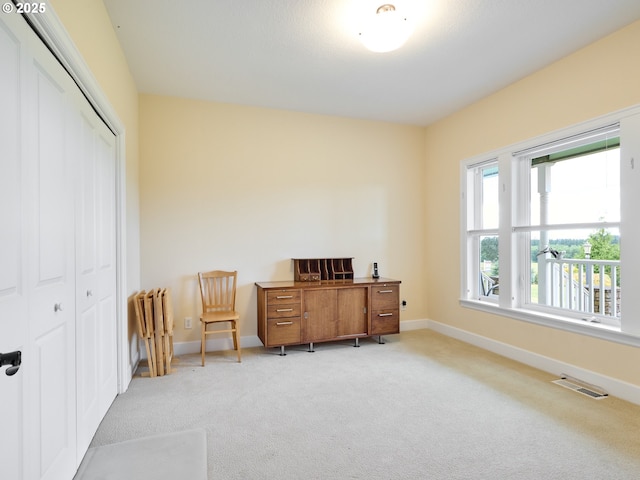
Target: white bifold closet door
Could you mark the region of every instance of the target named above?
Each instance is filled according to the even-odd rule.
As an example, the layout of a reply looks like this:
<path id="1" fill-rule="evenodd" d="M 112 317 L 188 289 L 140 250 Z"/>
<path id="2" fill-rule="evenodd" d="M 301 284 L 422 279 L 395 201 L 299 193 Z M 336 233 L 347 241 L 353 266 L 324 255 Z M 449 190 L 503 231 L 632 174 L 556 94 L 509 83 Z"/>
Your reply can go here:
<path id="1" fill-rule="evenodd" d="M 115 137 L 84 100 L 79 106 L 81 110 L 76 118 L 78 156 L 79 198 L 76 205 L 76 307 L 77 411 L 78 430 L 77 446 L 79 459 L 84 455 L 100 423 L 117 394 L 116 279 L 116 224 Z"/>
<path id="2" fill-rule="evenodd" d="M 7 376 L 0 370 L 1 409 L 0 416 L 0 478 L 23 479 L 72 479 L 99 423 L 116 395 L 117 387 L 116 367 L 115 168 L 115 138 L 89 105 L 71 78 L 18 14 L 0 15 L 0 229 L 0 353 L 22 350 L 22 365 L 15 375 Z"/>
<path id="3" fill-rule="evenodd" d="M 0 233 L 0 353 L 19 351 L 26 355 L 28 304 L 26 289 L 26 247 L 23 243 L 23 234 L 26 229 L 27 213 L 25 205 L 26 181 L 23 177 L 22 150 L 22 116 L 21 112 L 22 100 L 21 73 L 23 61 L 20 40 L 14 35 L 11 27 L 2 22 L 4 15 L 0 19 Z M 12 377 L 5 376 L 5 368 L 0 368 L 0 440 L 0 478 L 22 479 L 24 466 L 22 461 L 25 447 L 26 422 L 25 407 L 26 378 L 23 367 Z"/>

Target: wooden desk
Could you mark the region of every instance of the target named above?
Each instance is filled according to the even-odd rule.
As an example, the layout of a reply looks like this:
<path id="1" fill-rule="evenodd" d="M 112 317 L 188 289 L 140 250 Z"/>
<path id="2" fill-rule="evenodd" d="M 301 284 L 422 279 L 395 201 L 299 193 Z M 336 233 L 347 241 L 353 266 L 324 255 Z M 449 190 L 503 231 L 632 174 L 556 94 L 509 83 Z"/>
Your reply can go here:
<path id="1" fill-rule="evenodd" d="M 325 280 L 314 282 L 281 281 L 277 282 L 257 282 L 258 292 L 258 335 L 265 347 L 281 347 L 282 356 L 286 345 L 309 344 L 309 350 L 313 351 L 313 343 L 349 339 L 354 339 L 357 346 L 359 338 L 399 333 L 399 289 L 400 281 L 386 278 L 357 278 L 344 280 Z"/>

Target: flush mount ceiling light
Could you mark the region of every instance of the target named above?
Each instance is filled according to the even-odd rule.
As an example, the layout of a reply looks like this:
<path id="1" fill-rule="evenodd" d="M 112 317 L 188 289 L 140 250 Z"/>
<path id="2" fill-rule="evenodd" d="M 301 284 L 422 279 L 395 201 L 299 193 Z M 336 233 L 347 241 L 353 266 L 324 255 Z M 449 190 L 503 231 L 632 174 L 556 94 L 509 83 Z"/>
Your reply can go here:
<path id="1" fill-rule="evenodd" d="M 402 46 L 408 38 L 411 32 L 411 28 L 409 23 L 405 17 L 397 12 L 394 5 L 390 4 L 385 4 L 376 9 L 376 14 L 369 19 L 360 34 L 360 39 L 366 48 L 374 52 L 387 52 L 395 50 Z"/>

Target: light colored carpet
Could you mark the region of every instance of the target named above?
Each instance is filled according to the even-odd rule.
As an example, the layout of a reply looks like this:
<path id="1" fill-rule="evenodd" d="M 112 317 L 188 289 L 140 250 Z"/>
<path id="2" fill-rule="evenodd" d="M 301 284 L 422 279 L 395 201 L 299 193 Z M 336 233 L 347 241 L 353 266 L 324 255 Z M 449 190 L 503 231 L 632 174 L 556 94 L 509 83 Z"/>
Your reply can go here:
<path id="1" fill-rule="evenodd" d="M 202 428 L 186 431 L 164 434 L 90 448 L 84 458 L 74 480 L 175 480 L 179 479 L 200 480 L 207 480 L 207 457 L 206 432 Z"/>
<path id="2" fill-rule="evenodd" d="M 315 345 L 315 353 L 308 353 L 305 346 L 287 349 L 288 356 L 278 357 L 278 350 L 244 349 L 242 363 L 237 363 L 233 352 L 207 353 L 206 367 L 201 367 L 199 355 L 180 356 L 171 375 L 154 378 L 135 377 L 127 392 L 117 397 L 91 444 L 95 446 L 156 434 L 202 427 L 207 432 L 208 479 L 402 479 L 571 479 L 604 478 L 627 480 L 640 478 L 640 407 L 616 398 L 596 400 L 551 383 L 556 377 L 426 329 L 386 337 L 387 343 L 379 346 L 373 339 L 361 340 L 359 349 L 346 342 Z"/>

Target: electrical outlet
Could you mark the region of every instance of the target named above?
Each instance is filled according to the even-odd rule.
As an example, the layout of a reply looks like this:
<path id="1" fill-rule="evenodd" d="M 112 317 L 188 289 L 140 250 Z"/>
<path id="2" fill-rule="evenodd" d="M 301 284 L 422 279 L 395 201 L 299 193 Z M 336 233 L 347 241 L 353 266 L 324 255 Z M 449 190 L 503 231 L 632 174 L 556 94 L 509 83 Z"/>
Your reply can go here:
<path id="1" fill-rule="evenodd" d="M 191 329 L 192 327 L 192 318 L 190 317 L 185 317 L 184 320 L 184 328 L 187 329 Z"/>
<path id="2" fill-rule="evenodd" d="M 405 311 L 407 306 L 407 302 L 406 300 L 402 300 L 401 305 L 401 310 Z"/>

